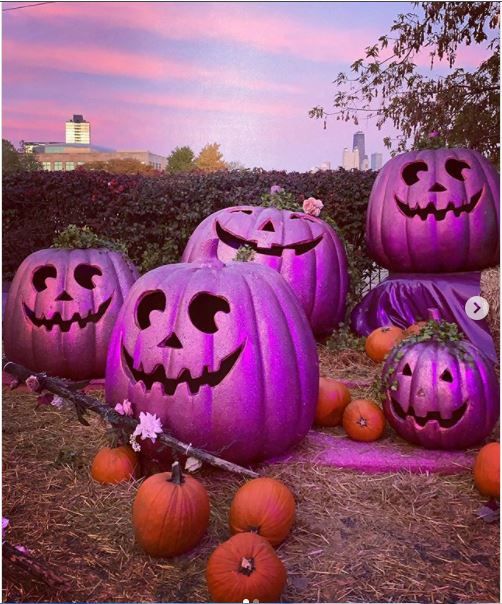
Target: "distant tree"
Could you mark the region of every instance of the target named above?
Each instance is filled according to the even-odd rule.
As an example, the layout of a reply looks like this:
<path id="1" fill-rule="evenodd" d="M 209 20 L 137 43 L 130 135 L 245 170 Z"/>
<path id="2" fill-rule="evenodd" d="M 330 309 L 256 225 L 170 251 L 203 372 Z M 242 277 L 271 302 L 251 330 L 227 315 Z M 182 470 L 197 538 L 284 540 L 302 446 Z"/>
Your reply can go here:
<path id="1" fill-rule="evenodd" d="M 195 165 L 200 171 L 209 172 L 225 169 L 227 166 L 223 160 L 223 156 L 219 149 L 220 145 L 216 143 L 211 144 L 207 144 L 200 152 L 195 161 Z"/>
<path id="2" fill-rule="evenodd" d="M 413 2 L 415 10 L 406 14 L 399 14 L 387 34 L 365 49 L 365 56 L 356 60 L 351 66 L 349 74 L 339 73 L 334 82 L 336 89 L 332 111 L 327 111 L 322 107 L 314 107 L 309 113 L 310 117 L 324 119 L 331 115 L 338 120 L 358 122 L 360 116 L 376 118 L 376 124 L 379 128 L 388 121 L 399 131 L 397 140 L 385 139 L 385 145 L 396 153 L 420 146 L 426 133 L 437 131 L 448 146 L 465 146 L 478 150 L 498 163 L 499 155 L 500 101 L 500 58 L 499 17 L 500 7 L 498 2 L 429 2 Z M 484 44 L 490 55 L 471 71 L 457 65 L 457 50 L 462 43 L 468 46 Z M 430 60 L 431 67 L 439 60 L 445 60 L 446 73 L 428 73 L 417 65 L 418 53 Z"/>
<path id="3" fill-rule="evenodd" d="M 181 147 L 176 147 L 167 158 L 167 162 L 166 171 L 171 173 L 182 172 L 186 172 L 192 170 L 194 167 L 194 153 L 189 146 L 185 146 Z"/>
<path id="4" fill-rule="evenodd" d="M 42 167 L 40 163 L 36 158 L 35 154 L 31 153 L 26 153 L 22 150 L 17 150 L 11 142 L 6 139 L 2 139 L 2 174 L 26 171 L 33 171 L 40 170 Z"/>
<path id="5" fill-rule="evenodd" d="M 234 170 L 242 171 L 247 169 L 243 164 L 237 161 L 226 162 L 226 168 L 231 171 Z"/>
<path id="6" fill-rule="evenodd" d="M 105 161 L 101 161 L 87 162 L 80 167 L 87 170 L 102 170 L 110 173 L 121 174 L 132 174 L 143 173 L 152 174 L 156 172 L 156 170 L 152 166 L 145 164 L 138 160 L 133 158 L 120 159 L 116 158 Z"/>

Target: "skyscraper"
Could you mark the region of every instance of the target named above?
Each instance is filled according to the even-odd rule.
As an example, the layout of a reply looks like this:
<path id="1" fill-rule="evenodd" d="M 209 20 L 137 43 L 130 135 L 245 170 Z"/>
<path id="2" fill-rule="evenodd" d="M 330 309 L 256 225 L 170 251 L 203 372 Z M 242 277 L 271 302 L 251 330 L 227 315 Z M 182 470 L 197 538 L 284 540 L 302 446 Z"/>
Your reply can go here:
<path id="1" fill-rule="evenodd" d="M 356 148 L 352 151 L 347 148 L 344 148 L 343 152 L 342 167 L 346 170 L 359 169 L 360 161 L 359 154 L 359 150 Z"/>
<path id="2" fill-rule="evenodd" d="M 365 156 L 365 134 L 361 131 L 357 131 L 353 137 L 353 150 L 358 149 L 359 153 L 359 169 L 364 169 L 363 164 Z"/>
<path id="3" fill-rule="evenodd" d="M 78 114 L 74 114 L 72 119 L 66 121 L 66 133 L 65 142 L 68 143 L 90 144 L 90 123 L 83 119 L 83 116 Z"/>
<path id="4" fill-rule="evenodd" d="M 373 170 L 377 170 L 381 169 L 383 161 L 382 154 L 380 153 L 374 153 L 372 154 L 371 155 L 371 169 Z"/>

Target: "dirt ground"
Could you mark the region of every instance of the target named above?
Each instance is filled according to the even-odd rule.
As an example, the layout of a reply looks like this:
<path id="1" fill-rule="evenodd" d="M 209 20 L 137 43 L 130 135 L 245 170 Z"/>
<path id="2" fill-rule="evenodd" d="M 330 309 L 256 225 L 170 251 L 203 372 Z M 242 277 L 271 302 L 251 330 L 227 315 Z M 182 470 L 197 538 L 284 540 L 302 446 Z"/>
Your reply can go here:
<path id="1" fill-rule="evenodd" d="M 297 501 L 297 521 L 288 539 L 276 550 L 288 570 L 288 579 L 283 602 L 499 602 L 499 524 L 486 524 L 475 516 L 484 501 L 474 487 L 469 473 L 452 476 L 401 473 L 370 475 L 340 470 L 304 462 L 258 467 L 261 473 L 281 479 L 290 487 Z M 71 589 L 56 591 L 4 561 L 3 600 L 22 602 L 210 602 L 204 575 L 208 557 L 217 545 L 230 536 L 227 521 L 230 502 L 244 478 L 205 467 L 197 475 L 210 494 L 211 518 L 208 534 L 191 553 L 172 559 L 154 559 L 142 553 L 135 544 L 131 523 L 131 507 L 139 482 L 104 487 L 91 479 L 89 469 L 94 454 L 103 443 L 104 426 L 98 418 L 91 418 L 91 427 L 80 426 L 71 410 L 60 411 L 48 406 L 34 412 L 35 395 L 3 389 L 3 513 L 11 522 L 6 534 L 9 543 L 25 545 L 46 566 L 68 580 Z M 360 353 L 349 353 L 341 371 L 338 356 L 325 351 L 321 354 L 323 374 L 364 380 L 374 376 L 377 368 Z"/>

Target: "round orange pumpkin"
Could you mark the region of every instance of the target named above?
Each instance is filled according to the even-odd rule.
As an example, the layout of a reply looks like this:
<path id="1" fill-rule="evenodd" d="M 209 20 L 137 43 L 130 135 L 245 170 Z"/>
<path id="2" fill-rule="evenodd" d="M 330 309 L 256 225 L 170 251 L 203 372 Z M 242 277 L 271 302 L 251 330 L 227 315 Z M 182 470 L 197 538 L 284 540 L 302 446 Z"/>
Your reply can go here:
<path id="1" fill-rule="evenodd" d="M 96 481 L 106 484 L 114 484 L 129 480 L 137 476 L 139 467 L 138 457 L 130 446 L 121 446 L 113 448 L 104 447 L 97 453 L 92 463 L 91 470 L 91 475 Z"/>
<path id="2" fill-rule="evenodd" d="M 268 541 L 255 534 L 249 533 L 240 533 L 218 546 L 209 559 L 206 570 L 206 579 L 212 602 L 241 602 L 245 599 L 251 601 L 256 600 L 260 602 L 279 602 L 281 594 L 286 583 L 287 572 L 283 564 Z"/>
<path id="3" fill-rule="evenodd" d="M 346 408 L 343 415 L 343 426 L 348 436 L 355 440 L 368 442 L 378 440 L 384 433 L 386 423 L 384 413 L 377 403 L 371 400 L 362 399 L 358 399 L 351 402 Z"/>
<path id="4" fill-rule="evenodd" d="M 345 408 L 349 403 L 351 399 L 351 395 L 349 389 L 342 383 L 330 378 L 321 377 L 319 385 L 319 394 L 314 423 L 319 426 L 331 427 L 340 425 L 342 420 L 343 412 Z"/>
<path id="5" fill-rule="evenodd" d="M 396 344 L 403 339 L 404 333 L 402 329 L 396 326 L 389 326 L 387 327 L 380 327 L 375 330 L 366 338 L 365 349 L 368 356 L 375 362 L 382 362 Z"/>
<path id="6" fill-rule="evenodd" d="M 209 500 L 207 492 L 203 485 L 193 477 L 182 474 L 179 462 L 174 462 L 171 472 L 158 473 L 146 479 L 138 490 L 133 506 L 133 522 L 137 543 L 150 555 L 156 557 L 169 557 L 181 554 L 193 548 L 205 534 L 209 521 Z"/>
<path id="7" fill-rule="evenodd" d="M 477 455 L 474 463 L 473 472 L 475 485 L 482 495 L 493 497 L 500 497 L 500 443 L 494 442 L 486 445 L 481 448 Z"/>
<path id="8" fill-rule="evenodd" d="M 403 337 L 408 337 L 418 335 L 421 331 L 427 324 L 427 321 L 418 321 L 418 322 L 411 325 L 407 328 L 405 329 L 403 333 Z"/>
<path id="9" fill-rule="evenodd" d="M 281 481 L 266 477 L 261 477 L 247 482 L 237 491 L 231 504 L 229 518 L 230 528 L 233 534 L 244 532 L 254 532 L 268 540 L 274 546 L 279 545 L 287 536 L 295 520 L 295 501 L 291 492 Z"/>

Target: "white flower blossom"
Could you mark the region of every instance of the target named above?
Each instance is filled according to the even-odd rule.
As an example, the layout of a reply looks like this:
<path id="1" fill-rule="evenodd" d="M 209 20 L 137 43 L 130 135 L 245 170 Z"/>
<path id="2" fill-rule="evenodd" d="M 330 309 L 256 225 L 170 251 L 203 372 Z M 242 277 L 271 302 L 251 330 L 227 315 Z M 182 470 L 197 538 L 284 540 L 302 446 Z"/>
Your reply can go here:
<path id="1" fill-rule="evenodd" d="M 156 414 L 152 414 L 148 412 L 140 412 L 139 422 L 133 434 L 135 436 L 140 436 L 142 440 L 149 438 L 153 442 L 157 440 L 157 435 L 163 432 L 160 418 L 158 418 Z"/>
<path id="2" fill-rule="evenodd" d="M 59 409 L 62 409 L 64 406 L 65 402 L 63 398 L 57 395 L 55 395 L 52 400 L 50 404 L 55 407 Z"/>

